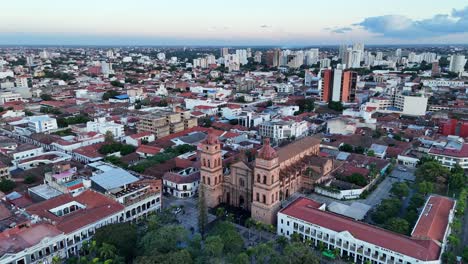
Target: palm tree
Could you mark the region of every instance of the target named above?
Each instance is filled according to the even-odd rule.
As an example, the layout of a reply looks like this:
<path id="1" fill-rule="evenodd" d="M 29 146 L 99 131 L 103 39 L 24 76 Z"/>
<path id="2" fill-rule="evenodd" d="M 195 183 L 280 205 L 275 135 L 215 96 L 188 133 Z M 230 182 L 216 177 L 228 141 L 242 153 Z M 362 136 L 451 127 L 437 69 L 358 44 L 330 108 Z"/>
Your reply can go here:
<path id="1" fill-rule="evenodd" d="M 117 251 L 116 247 L 113 245 L 107 243 L 103 243 L 99 250 L 100 257 L 106 260 L 109 259 L 113 258 L 116 254 L 115 252 Z"/>
<path id="2" fill-rule="evenodd" d="M 229 213 L 226 218 L 226 219 L 228 222 L 232 222 L 233 224 L 234 220 L 234 215 L 231 213 Z"/>
<path id="3" fill-rule="evenodd" d="M 89 252 L 90 244 L 88 240 L 84 240 L 86 241 L 83 241 L 80 251 L 80 254 L 83 253 L 83 255 L 87 255 Z"/>
<path id="4" fill-rule="evenodd" d="M 248 228 L 249 240 L 250 242 L 251 236 L 251 226 L 252 228 L 255 224 L 255 222 L 252 218 L 248 218 L 245 222 L 245 226 Z"/>
<path id="5" fill-rule="evenodd" d="M 258 232 L 260 239 L 260 243 L 262 239 L 262 235 L 263 223 L 262 223 L 259 221 L 258 220 L 255 224 L 255 227 Z"/>
<path id="6" fill-rule="evenodd" d="M 62 262 L 61 258 L 59 258 L 61 257 L 57 255 L 53 257 L 52 260 L 52 264 L 61 264 Z"/>
<path id="7" fill-rule="evenodd" d="M 225 215 L 225 209 L 222 207 L 218 207 L 216 210 L 216 216 L 219 218 L 223 218 Z"/>

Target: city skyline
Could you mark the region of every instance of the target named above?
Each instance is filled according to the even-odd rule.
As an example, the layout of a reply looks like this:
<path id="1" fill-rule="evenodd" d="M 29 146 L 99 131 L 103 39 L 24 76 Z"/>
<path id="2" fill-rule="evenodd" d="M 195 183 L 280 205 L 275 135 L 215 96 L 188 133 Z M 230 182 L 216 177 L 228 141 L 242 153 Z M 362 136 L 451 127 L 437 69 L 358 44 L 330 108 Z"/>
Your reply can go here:
<path id="1" fill-rule="evenodd" d="M 200 45 L 275 45 L 280 46 L 335 45 L 340 43 L 363 42 L 370 44 L 468 44 L 468 4 L 453 0 L 441 2 L 420 0 L 408 2 L 400 0 L 393 1 L 391 6 L 380 1 L 363 0 L 357 4 L 346 1 L 335 1 L 331 3 L 315 3 L 304 1 L 290 1 L 288 5 L 275 1 L 257 1 L 253 3 L 239 0 L 234 6 L 222 6 L 211 0 L 192 2 L 177 1 L 167 2 L 140 1 L 138 5 L 125 5 L 125 1 L 81 1 L 79 6 L 52 0 L 38 2 L 34 1 L 8 2 L 3 5 L 6 11 L 0 18 L 0 45 Z"/>

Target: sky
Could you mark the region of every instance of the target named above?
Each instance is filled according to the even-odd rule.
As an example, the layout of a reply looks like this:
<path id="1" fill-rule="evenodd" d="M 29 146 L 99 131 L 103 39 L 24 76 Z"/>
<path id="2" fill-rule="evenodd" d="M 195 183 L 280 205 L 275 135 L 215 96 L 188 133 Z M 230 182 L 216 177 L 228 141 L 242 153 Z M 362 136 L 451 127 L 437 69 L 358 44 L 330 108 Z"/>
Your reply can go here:
<path id="1" fill-rule="evenodd" d="M 368 44 L 468 44 L 468 0 L 326 0 L 238 0 L 234 1 L 212 0 L 66 0 L 3 0 L 0 18 L 0 45 L 226 45 L 272 45 L 281 46 L 334 45 L 344 43 L 362 42 Z"/>

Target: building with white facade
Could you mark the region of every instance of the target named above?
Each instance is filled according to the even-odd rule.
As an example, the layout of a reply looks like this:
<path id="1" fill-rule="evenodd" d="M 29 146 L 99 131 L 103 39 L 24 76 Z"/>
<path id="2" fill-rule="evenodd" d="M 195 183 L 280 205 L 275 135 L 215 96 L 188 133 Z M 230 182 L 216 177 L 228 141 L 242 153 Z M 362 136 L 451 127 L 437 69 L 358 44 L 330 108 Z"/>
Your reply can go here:
<path id="1" fill-rule="evenodd" d="M 177 172 L 166 172 L 163 177 L 163 184 L 164 192 L 178 198 L 184 198 L 191 197 L 195 195 L 198 189 L 200 182 L 200 173 L 198 169 L 190 167 Z"/>
<path id="2" fill-rule="evenodd" d="M 289 238 L 294 234 L 298 234 L 302 240 L 310 240 L 312 245 L 316 247 L 320 244 L 331 252 L 336 252 L 340 256 L 348 256 L 356 263 L 379 263 L 410 264 L 414 263 L 431 264 L 441 264 L 441 256 L 445 249 L 447 238 L 450 233 L 450 224 L 454 218 L 455 202 L 449 198 L 438 196 L 430 196 L 427 201 L 410 236 L 402 235 L 330 212 L 326 211 L 325 205 L 307 198 L 299 198 L 280 211 L 277 216 L 277 234 Z"/>
<path id="3" fill-rule="evenodd" d="M 420 96 L 414 95 L 396 94 L 394 100 L 393 106 L 401 111 L 403 115 L 421 116 L 426 114 L 427 107 L 428 101 L 428 97 L 427 97 L 423 95 Z"/>
<path id="4" fill-rule="evenodd" d="M 125 136 L 124 129 L 124 125 L 115 123 L 114 121 L 107 121 L 105 117 L 102 117 L 98 118 L 93 121 L 88 121 L 86 124 L 86 131 L 89 132 L 95 132 L 103 134 L 107 134 L 105 133 L 110 132 L 113 134 L 114 138 L 119 138 Z"/>
<path id="5" fill-rule="evenodd" d="M 58 127 L 56 119 L 48 116 L 49 115 L 42 115 L 40 116 L 36 116 L 26 117 L 27 122 L 28 126 L 28 129 L 35 133 L 45 133 L 58 129 Z"/>
<path id="6" fill-rule="evenodd" d="M 271 121 L 265 122 L 259 125 L 259 134 L 263 137 L 271 138 L 276 141 L 284 139 L 293 138 L 297 138 L 302 137 L 307 135 L 308 131 L 308 125 L 307 121 L 302 121 L 298 122 L 294 121 L 273 120 Z"/>
<path id="7" fill-rule="evenodd" d="M 450 60 L 449 71 L 457 73 L 461 73 L 465 71 L 464 68 L 467 62 L 467 60 L 464 55 L 452 55 L 450 58 Z"/>
<path id="8" fill-rule="evenodd" d="M 17 93 L 9 92 L 1 92 L 0 95 L 0 105 L 2 105 L 8 102 L 19 101 L 21 101 L 22 97 L 21 94 Z"/>

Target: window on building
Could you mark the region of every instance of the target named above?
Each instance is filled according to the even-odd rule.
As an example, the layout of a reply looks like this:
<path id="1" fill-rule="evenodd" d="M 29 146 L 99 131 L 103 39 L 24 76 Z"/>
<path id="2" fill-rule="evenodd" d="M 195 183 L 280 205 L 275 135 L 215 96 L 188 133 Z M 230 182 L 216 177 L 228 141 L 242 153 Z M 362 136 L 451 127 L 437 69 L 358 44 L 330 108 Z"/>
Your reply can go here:
<path id="1" fill-rule="evenodd" d="M 266 184 L 267 182 L 267 178 L 265 174 L 263 177 L 263 184 Z"/>
<path id="2" fill-rule="evenodd" d="M 261 178 L 260 174 L 257 174 L 257 182 L 260 182 L 260 178 Z"/>
<path id="3" fill-rule="evenodd" d="M 212 185 L 211 184 L 209 176 L 207 180 L 208 180 L 208 185 Z"/>
<path id="4" fill-rule="evenodd" d="M 262 195 L 262 201 L 265 205 L 266 203 L 266 195 Z"/>

